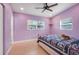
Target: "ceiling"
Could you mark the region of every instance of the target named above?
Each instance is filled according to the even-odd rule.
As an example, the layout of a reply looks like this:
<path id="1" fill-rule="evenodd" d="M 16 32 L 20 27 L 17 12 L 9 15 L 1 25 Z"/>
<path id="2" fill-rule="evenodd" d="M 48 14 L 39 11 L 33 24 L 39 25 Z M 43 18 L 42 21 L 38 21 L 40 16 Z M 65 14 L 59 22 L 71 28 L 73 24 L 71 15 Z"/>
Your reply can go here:
<path id="1" fill-rule="evenodd" d="M 29 14 L 37 16 L 50 17 L 52 17 L 64 11 L 65 10 L 66 10 L 71 7 L 75 5 L 77 3 L 58 3 L 58 5 L 50 8 L 54 11 L 52 12 L 46 10 L 45 12 L 41 13 L 42 9 L 36 9 L 36 7 L 43 7 L 43 3 L 11 3 L 11 5 L 13 9 L 14 12 L 24 13 L 25 14 Z M 55 3 L 53 3 L 48 3 L 48 5 L 51 5 Z"/>

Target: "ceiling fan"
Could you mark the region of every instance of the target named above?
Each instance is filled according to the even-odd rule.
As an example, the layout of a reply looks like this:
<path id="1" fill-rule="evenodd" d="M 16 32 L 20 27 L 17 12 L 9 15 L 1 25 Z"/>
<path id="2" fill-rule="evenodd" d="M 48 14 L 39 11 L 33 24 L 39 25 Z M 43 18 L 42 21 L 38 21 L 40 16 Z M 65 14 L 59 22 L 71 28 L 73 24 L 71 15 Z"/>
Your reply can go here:
<path id="1" fill-rule="evenodd" d="M 50 8 L 55 6 L 59 4 L 57 3 L 56 3 L 52 5 L 48 5 L 47 3 L 43 3 L 44 6 L 42 7 L 38 7 L 35 9 L 44 9 L 42 11 L 43 13 L 46 9 L 47 10 L 51 12 L 54 10 L 51 9 Z"/>

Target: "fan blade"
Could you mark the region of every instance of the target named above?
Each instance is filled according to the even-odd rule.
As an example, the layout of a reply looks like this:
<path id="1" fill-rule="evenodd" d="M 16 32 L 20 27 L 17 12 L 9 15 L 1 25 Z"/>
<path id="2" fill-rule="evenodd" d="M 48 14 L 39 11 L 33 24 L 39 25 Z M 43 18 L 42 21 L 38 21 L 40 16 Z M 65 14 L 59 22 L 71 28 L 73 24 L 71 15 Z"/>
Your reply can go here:
<path id="1" fill-rule="evenodd" d="M 41 12 L 43 13 L 46 9 L 45 9 Z"/>
<path id="2" fill-rule="evenodd" d="M 49 6 L 48 5 L 49 8 L 54 6 L 59 5 L 57 3 Z"/>
<path id="3" fill-rule="evenodd" d="M 47 3 L 46 4 L 45 2 L 46 6 L 48 6 Z"/>
<path id="4" fill-rule="evenodd" d="M 47 10 L 52 11 L 50 12 L 54 11 L 48 8 Z"/>
<path id="5" fill-rule="evenodd" d="M 34 8 L 37 9 L 44 9 L 41 7 L 36 7 L 38 8 Z"/>

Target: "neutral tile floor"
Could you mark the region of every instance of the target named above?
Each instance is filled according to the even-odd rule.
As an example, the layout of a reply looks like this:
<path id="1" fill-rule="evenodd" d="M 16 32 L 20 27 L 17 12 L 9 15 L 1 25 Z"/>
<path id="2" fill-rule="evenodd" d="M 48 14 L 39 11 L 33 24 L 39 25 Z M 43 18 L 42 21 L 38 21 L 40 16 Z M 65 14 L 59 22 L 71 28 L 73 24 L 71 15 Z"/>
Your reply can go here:
<path id="1" fill-rule="evenodd" d="M 16 42 L 12 45 L 10 50 L 8 54 L 11 55 L 49 55 L 39 46 L 38 45 L 36 41 L 38 41 L 36 39 L 32 39 L 30 40 L 20 41 Z"/>

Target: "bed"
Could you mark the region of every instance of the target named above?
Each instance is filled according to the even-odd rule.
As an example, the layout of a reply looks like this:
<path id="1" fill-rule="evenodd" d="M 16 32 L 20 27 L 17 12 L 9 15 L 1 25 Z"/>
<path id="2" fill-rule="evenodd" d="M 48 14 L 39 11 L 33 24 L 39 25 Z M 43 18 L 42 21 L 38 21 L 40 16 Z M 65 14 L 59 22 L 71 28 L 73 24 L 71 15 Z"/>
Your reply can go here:
<path id="1" fill-rule="evenodd" d="M 70 40 L 62 40 L 62 38 L 60 38 L 60 35 L 45 35 L 45 36 L 40 36 L 40 37 L 38 37 L 38 41 L 37 42 L 40 46 L 43 47 L 43 49 L 47 50 L 46 49 L 48 50 L 47 52 L 50 54 L 54 53 L 52 51 L 55 51 L 56 52 L 56 54 L 60 54 L 60 55 L 79 55 L 79 39 L 71 38 Z M 51 50 L 51 52 L 49 50 Z M 46 48 L 45 48 L 46 45 Z M 48 49 L 50 49 L 48 50 Z"/>

